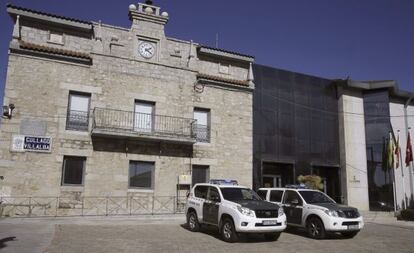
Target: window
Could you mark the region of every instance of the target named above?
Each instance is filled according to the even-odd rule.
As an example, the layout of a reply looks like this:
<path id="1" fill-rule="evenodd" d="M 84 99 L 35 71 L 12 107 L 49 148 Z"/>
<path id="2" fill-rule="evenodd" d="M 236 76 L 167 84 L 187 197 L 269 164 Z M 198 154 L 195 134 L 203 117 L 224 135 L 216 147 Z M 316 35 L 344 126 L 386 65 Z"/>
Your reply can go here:
<path id="1" fill-rule="evenodd" d="M 325 194 L 321 192 L 317 191 L 300 191 L 300 194 L 308 204 L 321 203 L 335 203 L 334 201 Z"/>
<path id="2" fill-rule="evenodd" d="M 62 45 L 64 44 L 63 37 L 63 33 L 59 33 L 57 32 L 51 31 L 49 35 L 49 38 L 48 42 L 58 44 L 62 44 Z"/>
<path id="3" fill-rule="evenodd" d="M 151 102 L 141 101 L 136 101 L 135 104 L 134 126 L 134 131 L 144 132 L 152 132 L 154 125 L 154 109 L 155 103 Z"/>
<path id="4" fill-rule="evenodd" d="M 195 197 L 200 198 L 206 199 L 207 198 L 207 194 L 208 186 L 197 186 L 194 191 Z"/>
<path id="5" fill-rule="evenodd" d="M 216 187 L 209 187 L 208 200 L 215 202 L 220 202 L 220 195 Z"/>
<path id="6" fill-rule="evenodd" d="M 85 94 L 74 92 L 69 92 L 69 102 L 67 115 L 66 126 L 66 130 L 84 131 L 88 131 L 89 123 L 89 114 L 90 98 L 90 94 Z"/>
<path id="7" fill-rule="evenodd" d="M 153 162 L 152 162 L 130 161 L 129 168 L 129 186 L 130 188 L 134 188 L 153 189 L 153 185 L 154 169 L 155 165 L 154 162 Z"/>
<path id="8" fill-rule="evenodd" d="M 281 202 L 282 200 L 283 191 L 279 190 L 272 190 L 270 193 L 270 201 L 275 202 Z"/>
<path id="9" fill-rule="evenodd" d="M 200 142 L 209 142 L 210 140 L 210 110 L 206 109 L 196 108 L 194 110 L 194 118 L 196 121 L 194 127 L 195 136 L 197 141 Z"/>
<path id="10" fill-rule="evenodd" d="M 192 168 L 192 184 L 194 185 L 198 183 L 207 183 L 209 180 L 209 166 L 197 165 L 193 165 Z"/>
<path id="11" fill-rule="evenodd" d="M 230 201 L 249 200 L 261 200 L 261 199 L 255 192 L 250 189 L 244 188 L 236 188 L 224 187 L 220 189 L 224 198 L 225 199 Z"/>
<path id="12" fill-rule="evenodd" d="M 287 191 L 286 190 L 284 199 L 283 203 L 286 204 L 288 204 L 293 202 L 297 200 L 298 204 L 299 205 L 301 206 L 302 205 L 302 201 L 300 197 L 296 192 L 292 191 Z"/>
<path id="13" fill-rule="evenodd" d="M 83 180 L 84 170 L 86 158 L 84 157 L 77 157 L 65 156 L 63 161 L 62 180 L 61 184 L 64 185 L 83 185 Z"/>
<path id="14" fill-rule="evenodd" d="M 257 193 L 260 197 L 261 198 L 264 200 L 266 200 L 267 191 L 265 190 L 258 190 Z"/>

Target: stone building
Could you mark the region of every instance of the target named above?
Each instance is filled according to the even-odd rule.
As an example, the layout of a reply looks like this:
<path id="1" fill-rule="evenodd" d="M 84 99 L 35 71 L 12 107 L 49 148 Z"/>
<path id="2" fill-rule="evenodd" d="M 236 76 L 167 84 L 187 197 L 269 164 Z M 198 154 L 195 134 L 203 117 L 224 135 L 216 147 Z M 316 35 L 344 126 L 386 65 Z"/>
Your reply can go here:
<path id="1" fill-rule="evenodd" d="M 148 2 L 129 6 L 130 28 L 124 28 L 93 22 L 88 22 L 8 5 L 7 10 L 14 22 L 13 38 L 10 44 L 2 123 L 0 130 L 0 195 L 10 214 L 19 213 L 15 207 L 38 209 L 50 215 L 67 214 L 60 209 L 70 207 L 74 214 L 118 214 L 176 210 L 176 204 L 192 184 L 214 178 L 229 178 L 256 189 L 260 187 L 277 187 L 297 182 L 297 176 L 312 174 L 322 176 L 325 192 L 336 200 L 366 210 L 389 210 L 413 205 L 414 185 L 413 164 L 404 165 L 407 133 L 414 134 L 414 92 L 400 91 L 395 81 L 374 81 L 332 80 L 253 64 L 254 57 L 164 36 L 164 29 L 170 15 Z M 402 149 L 399 169 L 384 169 L 383 160 L 384 141 L 391 138 L 394 142 L 398 139 Z M 18 200 L 19 196 L 32 197 Z"/>
<path id="2" fill-rule="evenodd" d="M 4 101 L 6 106 L 0 129 L 0 173 L 4 178 L 1 182 L 1 196 L 61 196 L 77 198 L 84 196 L 176 196 L 192 184 L 212 178 L 229 178 L 238 180 L 243 185 L 252 186 L 252 95 L 254 88 L 252 68 L 253 57 L 241 54 L 203 46 L 193 42 L 167 37 L 163 30 L 169 19 L 169 14 L 148 2 L 129 6 L 129 17 L 132 27 L 125 28 L 94 22 L 88 22 L 9 5 L 6 10 L 14 21 L 13 37 L 10 46 Z"/>

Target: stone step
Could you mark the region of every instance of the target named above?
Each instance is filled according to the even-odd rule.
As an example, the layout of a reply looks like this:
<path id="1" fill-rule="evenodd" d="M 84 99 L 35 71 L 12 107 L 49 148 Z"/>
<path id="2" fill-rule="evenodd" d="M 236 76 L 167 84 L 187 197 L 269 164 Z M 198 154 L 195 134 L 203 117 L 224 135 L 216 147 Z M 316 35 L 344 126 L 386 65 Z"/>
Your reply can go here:
<path id="1" fill-rule="evenodd" d="M 364 219 L 393 219 L 397 220 L 396 219 L 394 212 L 383 212 L 365 211 L 360 211 L 361 215 L 365 218 Z"/>

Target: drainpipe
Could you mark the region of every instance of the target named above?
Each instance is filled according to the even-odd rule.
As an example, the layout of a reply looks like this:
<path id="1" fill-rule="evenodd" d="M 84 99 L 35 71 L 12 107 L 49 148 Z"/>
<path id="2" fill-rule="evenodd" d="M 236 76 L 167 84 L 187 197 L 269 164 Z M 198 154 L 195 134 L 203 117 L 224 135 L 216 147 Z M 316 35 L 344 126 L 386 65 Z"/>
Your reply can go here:
<path id="1" fill-rule="evenodd" d="M 408 100 L 406 102 L 404 106 L 404 114 L 405 124 L 406 136 L 406 140 L 408 139 L 409 129 L 410 129 L 408 125 L 408 116 L 407 109 L 411 102 L 413 98 L 413 96 L 410 96 Z M 413 183 L 414 185 L 413 178 L 413 167 L 412 162 L 409 166 L 409 180 L 411 196 L 410 196 L 412 201 L 414 197 L 414 188 Z M 402 164 L 406 162 L 405 161 L 401 161 Z"/>

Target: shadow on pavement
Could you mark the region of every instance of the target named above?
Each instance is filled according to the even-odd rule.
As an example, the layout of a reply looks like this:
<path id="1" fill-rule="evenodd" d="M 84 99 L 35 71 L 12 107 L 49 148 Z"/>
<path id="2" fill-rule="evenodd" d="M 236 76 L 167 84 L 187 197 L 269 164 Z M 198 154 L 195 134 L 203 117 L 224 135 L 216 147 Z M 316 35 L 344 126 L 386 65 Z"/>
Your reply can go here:
<path id="1" fill-rule="evenodd" d="M 299 236 L 306 238 L 310 240 L 318 240 L 316 239 L 312 239 L 308 236 L 306 231 L 304 229 L 288 227 L 283 233 L 286 233 Z M 347 240 L 352 238 L 346 238 L 341 235 L 338 233 L 327 233 L 325 239 L 321 239 L 324 240 Z"/>
<path id="2" fill-rule="evenodd" d="M 237 243 L 255 243 L 270 242 L 264 238 L 263 234 L 239 234 L 239 239 Z M 198 233 L 202 233 L 210 236 L 218 240 L 222 241 L 218 230 L 216 226 L 203 225 L 205 224 L 201 225 L 200 232 Z M 190 231 L 186 223 L 179 225 L 184 229 Z"/>
<path id="3" fill-rule="evenodd" d="M 0 239 L 0 249 L 7 247 L 7 246 L 6 242 L 13 241 L 15 241 L 16 237 L 14 236 L 12 237 L 6 237 L 2 239 Z"/>

